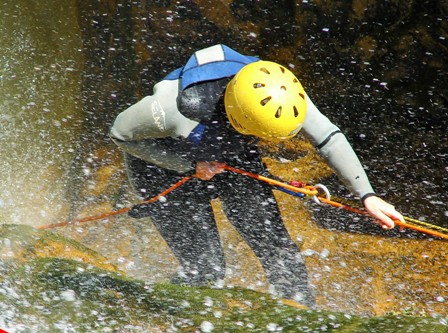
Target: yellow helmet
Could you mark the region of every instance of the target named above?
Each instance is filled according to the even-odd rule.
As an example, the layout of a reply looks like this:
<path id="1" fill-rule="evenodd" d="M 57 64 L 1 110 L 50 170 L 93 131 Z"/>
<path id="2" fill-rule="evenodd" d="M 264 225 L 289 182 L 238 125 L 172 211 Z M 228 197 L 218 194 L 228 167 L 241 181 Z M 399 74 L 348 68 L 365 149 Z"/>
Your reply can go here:
<path id="1" fill-rule="evenodd" d="M 291 138 L 299 132 L 305 119 L 306 111 L 305 93 L 301 84 L 294 74 L 282 65 L 268 61 L 256 61 L 245 66 L 237 73 L 227 86 L 224 99 L 227 116 L 233 127 L 242 134 L 254 135 L 261 138 L 271 140 Z"/>

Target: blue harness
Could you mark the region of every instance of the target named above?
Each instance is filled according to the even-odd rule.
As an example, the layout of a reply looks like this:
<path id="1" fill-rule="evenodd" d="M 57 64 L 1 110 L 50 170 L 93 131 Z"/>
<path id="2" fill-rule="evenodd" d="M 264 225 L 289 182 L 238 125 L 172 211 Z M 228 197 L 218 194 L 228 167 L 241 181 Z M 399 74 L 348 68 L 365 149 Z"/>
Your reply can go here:
<path id="1" fill-rule="evenodd" d="M 256 57 L 243 55 L 222 44 L 219 44 L 196 52 L 192 55 L 184 66 L 175 70 L 167 75 L 163 80 L 175 80 L 180 79 L 180 90 L 182 91 L 189 86 L 200 82 L 216 80 L 233 76 L 247 64 L 261 60 Z"/>
<path id="2" fill-rule="evenodd" d="M 250 56 L 243 55 L 222 44 L 220 44 L 195 52 L 189 59 L 185 65 L 175 70 L 167 75 L 163 80 L 175 80 L 180 79 L 180 84 L 179 89 L 182 91 L 189 86 L 206 81 L 213 81 L 233 76 L 246 65 L 260 60 L 259 58 Z M 201 123 L 193 129 L 187 139 L 197 145 L 201 142 L 205 127 L 205 125 Z"/>

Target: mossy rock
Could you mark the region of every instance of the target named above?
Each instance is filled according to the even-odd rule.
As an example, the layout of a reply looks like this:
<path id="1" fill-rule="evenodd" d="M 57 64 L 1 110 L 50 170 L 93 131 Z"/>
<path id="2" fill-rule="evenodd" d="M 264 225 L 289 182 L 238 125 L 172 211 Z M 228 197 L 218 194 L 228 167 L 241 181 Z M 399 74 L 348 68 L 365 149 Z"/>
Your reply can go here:
<path id="1" fill-rule="evenodd" d="M 107 266 L 103 257 L 77 243 L 47 231 L 40 231 L 28 227 L 8 225 L 0 227 L 1 264 L 4 274 L 0 286 L 0 328 L 23 332 L 220 332 L 265 332 L 269 331 L 300 332 L 446 332 L 447 328 L 433 318 L 397 316 L 366 318 L 339 313 L 311 310 L 295 306 L 283 300 L 276 299 L 266 294 L 240 288 L 224 289 L 186 287 L 168 284 L 146 284 L 142 281 L 130 278 L 115 270 L 113 266 Z M 60 247 L 75 249 L 73 257 L 68 256 L 69 251 L 59 252 Z M 64 253 L 64 258 L 54 256 Z M 84 261 L 79 258 L 90 258 Z"/>
<path id="2" fill-rule="evenodd" d="M 39 230 L 29 226 L 23 225 L 0 225 L 0 257 L 2 264 L 0 267 L 0 273 L 7 273 L 8 267 L 12 265 L 11 269 L 28 261 L 37 258 L 54 257 L 71 259 L 90 264 L 94 264 L 97 267 L 114 271 L 118 270 L 116 266 L 110 263 L 107 259 L 96 252 L 81 244 L 68 238 L 66 238 L 56 233 L 44 230 Z M 0 280 L 7 274 L 0 274 Z"/>
<path id="3" fill-rule="evenodd" d="M 300 309 L 286 304 L 265 294 L 242 289 L 224 289 L 196 288 L 164 284 L 146 285 L 141 281 L 130 279 L 121 274 L 100 269 L 93 266 L 73 260 L 53 258 L 39 258 L 30 261 L 12 274 L 1 284 L 0 305 L 6 323 L 11 327 L 26 327 L 25 331 L 35 331 L 58 332 L 63 328 L 78 332 L 110 332 L 114 331 L 145 332 L 194 332 L 198 331 L 233 332 L 262 332 L 271 331 L 296 332 L 446 332 L 446 328 L 433 319 L 396 316 L 376 318 L 363 318 L 337 313 Z"/>

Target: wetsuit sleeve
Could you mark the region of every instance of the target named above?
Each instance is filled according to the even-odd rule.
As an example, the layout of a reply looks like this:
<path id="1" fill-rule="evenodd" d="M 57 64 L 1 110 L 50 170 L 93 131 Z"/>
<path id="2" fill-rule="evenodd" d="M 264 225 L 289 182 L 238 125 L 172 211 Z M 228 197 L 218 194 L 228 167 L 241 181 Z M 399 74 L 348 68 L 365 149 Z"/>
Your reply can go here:
<path id="1" fill-rule="evenodd" d="M 144 98 L 118 115 L 110 131 L 110 136 L 117 145 L 126 152 L 132 155 L 161 167 L 176 171 L 180 173 L 185 173 L 194 170 L 192 158 L 176 149 L 179 146 L 175 144 L 187 138 L 190 133 L 199 123 L 185 117 L 178 111 L 176 101 L 178 90 L 178 80 L 167 80 L 159 83 L 154 88 L 154 94 Z M 166 138 L 170 140 L 160 140 Z M 166 143 L 172 143 L 172 146 Z"/>
<path id="2" fill-rule="evenodd" d="M 303 128 L 304 134 L 309 138 L 320 154 L 333 170 L 338 177 L 351 192 L 361 198 L 369 194 L 374 193 L 373 189 L 363 168 L 356 154 L 345 136 L 338 127 L 320 112 L 307 95 L 307 113 Z"/>

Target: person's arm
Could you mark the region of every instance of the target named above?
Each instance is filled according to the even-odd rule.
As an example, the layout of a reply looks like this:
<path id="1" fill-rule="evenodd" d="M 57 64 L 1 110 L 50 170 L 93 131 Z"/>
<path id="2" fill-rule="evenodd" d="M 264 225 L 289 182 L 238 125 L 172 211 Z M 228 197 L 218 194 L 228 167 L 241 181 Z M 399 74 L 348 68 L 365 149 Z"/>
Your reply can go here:
<path id="1" fill-rule="evenodd" d="M 356 154 L 345 136 L 338 127 L 320 112 L 307 95 L 307 114 L 302 131 L 309 138 L 320 154 L 333 170 L 338 177 L 351 192 L 361 198 L 365 207 L 370 214 L 377 219 L 384 228 L 391 228 L 394 226 L 393 219 L 397 219 L 403 221 L 402 215 L 395 210 L 393 206 L 387 203 L 376 195 L 364 170 Z"/>
<path id="2" fill-rule="evenodd" d="M 183 116 L 177 109 L 176 99 L 178 92 L 178 81 L 175 80 L 159 82 L 154 88 L 154 94 L 144 98 L 118 115 L 110 131 L 110 137 L 121 149 L 130 154 L 161 167 L 183 173 L 194 171 L 193 161 L 186 155 L 175 149 L 175 143 L 188 137 L 191 132 L 199 123 Z M 163 138 L 173 138 L 169 140 L 159 140 Z"/>

